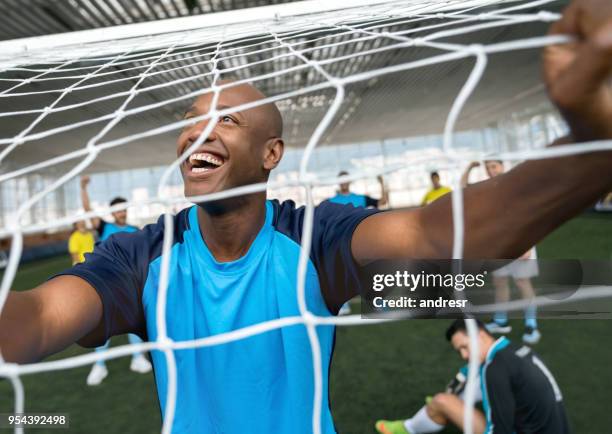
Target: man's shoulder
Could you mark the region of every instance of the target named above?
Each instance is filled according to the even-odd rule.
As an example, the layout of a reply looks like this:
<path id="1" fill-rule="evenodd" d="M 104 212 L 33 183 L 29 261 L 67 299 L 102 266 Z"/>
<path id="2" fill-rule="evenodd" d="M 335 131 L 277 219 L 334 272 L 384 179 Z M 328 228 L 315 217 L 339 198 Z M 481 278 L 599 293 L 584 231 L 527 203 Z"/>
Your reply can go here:
<path id="1" fill-rule="evenodd" d="M 178 240 L 182 242 L 183 238 L 183 234 L 185 231 L 190 229 L 190 212 L 195 209 L 195 205 L 186 208 L 173 215 L 170 215 L 170 220 L 172 227 L 174 237 Z M 144 226 L 142 230 L 137 228 L 136 233 L 147 236 L 163 236 L 166 229 L 166 215 L 162 214 L 158 218 L 156 222 Z"/>
<path id="2" fill-rule="evenodd" d="M 332 235 L 336 232 L 342 232 L 342 229 L 349 226 L 354 227 L 362 220 L 370 215 L 379 212 L 375 209 L 368 209 L 361 207 L 356 207 L 351 204 L 344 204 L 334 203 L 326 200 L 314 207 L 313 226 L 313 236 L 316 238 L 325 234 Z M 297 206 L 294 201 L 288 200 L 281 202 L 277 200 L 271 200 L 274 211 L 273 225 L 276 230 L 287 235 L 291 238 L 299 241 L 301 238 L 302 228 L 306 210 L 305 206 Z"/>
<path id="3" fill-rule="evenodd" d="M 323 201 L 314 207 L 315 215 L 315 220 L 328 215 L 341 216 L 356 214 L 360 214 L 364 212 L 363 208 L 356 207 L 351 204 L 339 203 L 335 203 L 328 199 Z M 275 224 L 286 219 L 303 219 L 305 210 L 305 206 L 301 205 L 299 206 L 292 200 L 286 200 L 282 202 L 276 199 L 270 200 L 274 209 L 274 222 Z"/>
<path id="4" fill-rule="evenodd" d="M 141 229 L 134 227 L 135 231 L 123 231 L 114 233 L 107 239 L 119 247 L 125 249 L 140 251 L 143 249 L 151 253 L 151 250 L 161 250 L 161 247 L 166 229 L 165 215 L 161 215 L 156 222 L 146 225 Z M 171 216 L 171 222 L 173 233 L 173 243 L 183 242 L 183 235 L 185 231 L 189 229 L 189 212 L 192 207 L 182 210 L 177 214 Z"/>
<path id="5" fill-rule="evenodd" d="M 505 373 L 506 375 L 510 375 L 514 374 L 521 369 L 527 356 L 533 354 L 531 349 L 526 346 L 517 346 L 508 341 L 508 343 L 502 348 L 496 351 L 493 357 L 490 361 L 487 373 L 490 375 L 495 375 L 501 372 Z"/>

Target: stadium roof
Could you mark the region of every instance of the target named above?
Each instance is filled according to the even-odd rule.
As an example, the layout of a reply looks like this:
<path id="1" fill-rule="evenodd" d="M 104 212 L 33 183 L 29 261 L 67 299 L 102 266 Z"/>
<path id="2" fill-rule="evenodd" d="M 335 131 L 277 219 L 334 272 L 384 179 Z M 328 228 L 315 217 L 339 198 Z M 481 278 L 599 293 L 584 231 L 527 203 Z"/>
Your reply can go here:
<path id="1" fill-rule="evenodd" d="M 328 82 L 324 74 L 342 77 L 448 54 L 448 50 L 417 44 L 405 45 L 393 35 L 431 36 L 433 26 L 446 22 L 443 31 L 464 28 L 470 24 L 457 19 L 449 24 L 448 16 L 427 16 L 412 20 L 396 11 L 397 1 L 372 23 L 361 8 L 352 18 L 349 8 L 330 22 L 332 14 L 284 20 L 272 19 L 245 27 L 208 28 L 187 33 L 189 37 L 161 60 L 162 52 L 154 52 L 158 63 L 138 86 L 153 88 L 136 96 L 126 109 L 158 104 L 157 108 L 123 119 L 103 138 L 105 142 L 152 130 L 179 119 L 190 101 L 163 102 L 201 89 L 210 82 L 210 68 L 220 34 L 225 34 L 226 48 L 218 57 L 217 66 L 235 79 L 247 79 L 294 68 L 285 73 L 256 83 L 270 97 Z M 33 134 L 111 114 L 126 100 L 126 92 L 138 82 L 139 74 L 151 66 L 152 41 L 159 41 L 153 37 L 109 43 L 104 42 L 28 52 L 27 68 L 20 69 L 12 58 L 0 56 L 0 78 L 11 80 L 33 79 L 8 94 L 26 91 L 34 94 L 0 99 L 1 112 L 38 109 L 51 105 L 62 91 L 84 77 L 86 85 L 64 97 L 58 107 L 115 94 L 119 96 L 78 108 L 50 114 L 28 134 Z M 452 104 L 475 66 L 475 57 L 471 56 L 386 74 L 347 84 L 343 103 L 322 138 L 322 143 L 340 144 L 441 133 Z M 461 113 L 458 129 L 482 128 L 511 113 L 543 104 L 546 100 L 540 77 L 540 48 L 526 48 L 489 54 L 484 75 Z M 90 167 L 93 172 L 166 164 L 175 158 L 175 130 L 104 150 Z M 326 87 L 278 101 L 284 117 L 286 144 L 296 147 L 304 146 L 336 96 L 335 87 Z M 86 142 L 97 134 L 109 120 L 24 142 L 11 152 L 3 163 L 3 173 L 83 148 Z M 453 44 L 494 44 L 545 35 L 548 24 L 546 19 L 509 21 L 505 24 L 440 38 L 435 41 Z M 12 122 L 0 122 L 0 139 L 15 137 L 41 113 L 33 113 L 11 118 Z M 87 78 L 85 72 L 94 71 L 122 52 L 126 60 L 103 68 L 105 74 Z M 337 59 L 317 70 L 305 62 Z M 0 82 L 0 92 L 6 92 L 16 81 Z M 271 28 L 285 41 L 283 45 L 265 28 Z M 474 16 L 501 7 L 478 8 Z M 555 2 L 548 10 L 557 11 L 563 2 Z M 64 65 L 59 61 L 71 56 L 76 58 Z M 125 54 L 126 43 L 133 46 L 129 56 Z M 525 16 L 537 11 L 525 9 L 519 12 Z M 241 15 L 255 17 L 255 11 L 246 11 Z M 207 15 L 210 21 L 227 15 Z M 98 0 L 90 4 L 112 3 Z M 232 2 L 210 2 L 218 5 Z M 79 0 L 75 4 L 86 5 Z"/>
<path id="2" fill-rule="evenodd" d="M 10 0 L 5 0 L 0 3 L 0 40 L 5 40 L 122 25 L 226 11 L 290 2 L 295 0 L 157 0 Z"/>

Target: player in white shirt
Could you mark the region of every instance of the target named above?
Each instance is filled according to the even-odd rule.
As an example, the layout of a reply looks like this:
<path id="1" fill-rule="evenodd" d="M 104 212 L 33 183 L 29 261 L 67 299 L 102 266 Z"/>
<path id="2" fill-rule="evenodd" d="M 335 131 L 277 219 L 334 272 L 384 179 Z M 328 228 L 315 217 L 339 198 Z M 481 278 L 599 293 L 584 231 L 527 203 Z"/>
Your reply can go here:
<path id="1" fill-rule="evenodd" d="M 510 278 L 511 276 L 523 299 L 529 300 L 535 298 L 535 291 L 531 279 L 539 275 L 539 268 L 537 262 L 536 248 L 532 247 L 517 259 L 493 272 L 493 284 L 495 288 L 495 303 L 504 303 L 510 301 Z M 536 306 L 531 304 L 525 310 L 525 329 L 522 339 L 526 344 L 537 344 L 541 338 L 541 334 L 538 328 Z M 487 329 L 492 333 L 509 333 L 512 329 L 508 322 L 508 312 L 501 310 L 494 313 L 493 321 L 487 324 Z M 493 178 L 505 172 L 502 160 L 486 160 L 484 164 L 488 177 Z M 464 188 L 469 184 L 469 176 L 472 169 L 481 164 L 473 161 L 466 170 L 461 181 Z"/>

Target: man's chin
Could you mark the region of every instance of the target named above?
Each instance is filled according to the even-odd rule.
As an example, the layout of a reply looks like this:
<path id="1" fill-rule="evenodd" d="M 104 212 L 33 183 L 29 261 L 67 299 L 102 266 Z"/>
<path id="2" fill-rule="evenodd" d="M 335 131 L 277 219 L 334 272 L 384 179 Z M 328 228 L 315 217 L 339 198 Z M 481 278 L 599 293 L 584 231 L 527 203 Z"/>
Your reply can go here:
<path id="1" fill-rule="evenodd" d="M 222 190 L 216 189 L 209 185 L 185 185 L 184 194 L 187 199 L 193 202 L 198 202 L 190 198 L 194 198 L 208 195 Z"/>

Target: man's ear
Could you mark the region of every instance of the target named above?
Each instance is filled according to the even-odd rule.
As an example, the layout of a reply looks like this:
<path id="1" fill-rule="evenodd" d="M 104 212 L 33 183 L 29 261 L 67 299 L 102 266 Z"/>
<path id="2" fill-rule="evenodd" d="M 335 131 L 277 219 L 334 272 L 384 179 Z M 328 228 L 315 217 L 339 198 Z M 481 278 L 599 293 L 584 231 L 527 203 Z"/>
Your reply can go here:
<path id="1" fill-rule="evenodd" d="M 284 141 L 280 138 L 273 138 L 267 141 L 265 146 L 264 155 L 263 168 L 267 170 L 271 170 L 277 167 L 282 158 L 284 150 Z"/>

